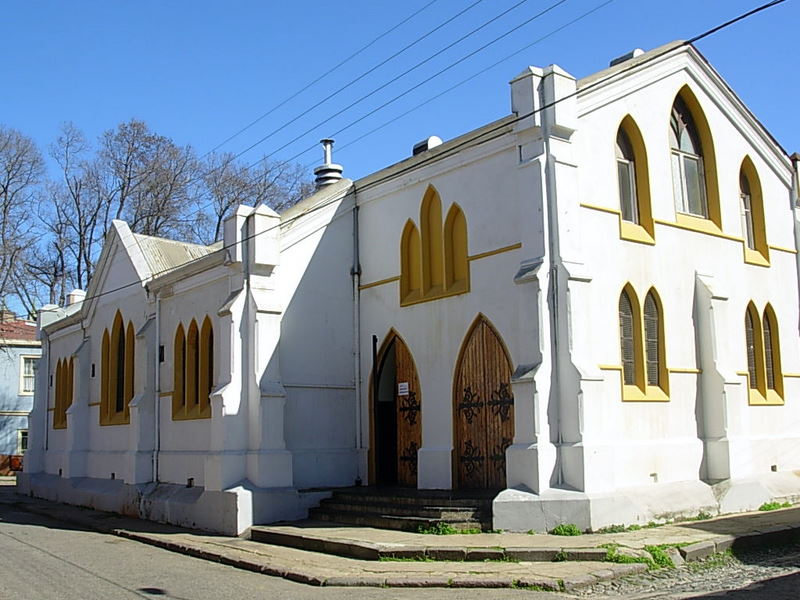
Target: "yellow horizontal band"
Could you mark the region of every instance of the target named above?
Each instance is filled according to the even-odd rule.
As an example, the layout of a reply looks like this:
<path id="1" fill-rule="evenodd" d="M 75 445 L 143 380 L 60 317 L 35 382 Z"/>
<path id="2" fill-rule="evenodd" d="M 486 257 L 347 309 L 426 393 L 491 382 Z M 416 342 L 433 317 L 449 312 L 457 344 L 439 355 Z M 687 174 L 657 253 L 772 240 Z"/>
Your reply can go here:
<path id="1" fill-rule="evenodd" d="M 474 255 L 468 257 L 469 261 L 477 260 L 492 256 L 503 253 L 515 250 L 521 249 L 523 243 L 519 242 L 514 244 Z"/>
<path id="2" fill-rule="evenodd" d="M 608 213 L 617 215 L 621 214 L 620 210 L 618 209 L 611 208 L 584 203 L 581 203 L 580 206 L 584 208 Z"/>
<path id="3" fill-rule="evenodd" d="M 99 402 L 95 402 L 93 403 L 89 403 L 88 406 L 99 406 L 102 404 Z"/>
<path id="4" fill-rule="evenodd" d="M 771 250 L 788 253 L 793 254 L 797 254 L 797 250 L 782 247 L 778 246 L 768 245 L 769 249 Z"/>
<path id="5" fill-rule="evenodd" d="M 696 368 L 668 368 L 669 373 L 681 373 L 700 374 L 702 371 Z"/>
<path id="6" fill-rule="evenodd" d="M 359 286 L 359 290 L 363 290 L 378 286 L 379 286 L 400 280 L 400 276 L 395 276 L 389 278 L 365 284 Z"/>

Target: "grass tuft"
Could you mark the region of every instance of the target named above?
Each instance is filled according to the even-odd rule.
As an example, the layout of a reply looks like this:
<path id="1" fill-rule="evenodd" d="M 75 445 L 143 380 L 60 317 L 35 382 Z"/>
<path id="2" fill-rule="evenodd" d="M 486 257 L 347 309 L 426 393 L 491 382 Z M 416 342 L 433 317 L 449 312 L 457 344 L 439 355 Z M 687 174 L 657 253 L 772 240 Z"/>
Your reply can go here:
<path id="1" fill-rule="evenodd" d="M 758 510 L 761 511 L 769 511 L 778 510 L 784 508 L 791 508 L 792 504 L 788 502 L 779 503 L 779 502 L 774 501 L 772 502 L 766 502 L 761 505 Z"/>
<path id="2" fill-rule="evenodd" d="M 581 530 L 575 525 L 570 523 L 568 524 L 559 524 L 549 532 L 553 535 L 568 536 L 577 536 L 582 535 Z"/>

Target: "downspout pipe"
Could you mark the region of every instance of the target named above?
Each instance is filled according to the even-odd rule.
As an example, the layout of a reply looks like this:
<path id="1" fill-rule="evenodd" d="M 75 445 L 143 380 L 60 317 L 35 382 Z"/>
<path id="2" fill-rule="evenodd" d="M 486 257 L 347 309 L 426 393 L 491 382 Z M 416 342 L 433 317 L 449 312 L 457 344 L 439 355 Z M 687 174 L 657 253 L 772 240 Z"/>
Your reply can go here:
<path id="1" fill-rule="evenodd" d="M 361 274 L 359 228 L 359 210 L 357 194 L 355 183 L 353 183 L 353 213 L 353 264 L 351 272 L 353 291 L 353 335 L 355 414 L 355 443 L 358 457 L 357 474 L 355 483 L 358 485 L 363 479 L 361 455 L 363 450 L 362 411 L 362 396 L 360 334 L 361 329 L 360 318 L 360 282 Z"/>
<path id="2" fill-rule="evenodd" d="M 160 431 L 161 391 L 160 363 L 161 359 L 161 346 L 160 342 L 161 338 L 160 325 L 160 299 L 159 290 L 155 290 L 155 331 L 154 374 L 155 380 L 154 389 L 154 446 L 152 460 L 152 482 L 156 484 L 159 482 L 159 465 L 160 443 L 161 442 Z"/>

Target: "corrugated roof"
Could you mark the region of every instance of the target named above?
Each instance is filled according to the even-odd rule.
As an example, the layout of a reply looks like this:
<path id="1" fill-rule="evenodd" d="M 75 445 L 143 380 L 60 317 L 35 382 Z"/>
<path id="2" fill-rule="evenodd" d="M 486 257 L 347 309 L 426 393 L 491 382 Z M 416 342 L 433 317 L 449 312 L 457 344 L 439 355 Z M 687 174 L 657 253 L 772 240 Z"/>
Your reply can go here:
<path id="1" fill-rule="evenodd" d="M 214 252 L 217 248 L 171 240 L 138 234 L 133 234 L 147 262 L 152 275 L 156 276 L 174 269 L 186 263 Z"/>

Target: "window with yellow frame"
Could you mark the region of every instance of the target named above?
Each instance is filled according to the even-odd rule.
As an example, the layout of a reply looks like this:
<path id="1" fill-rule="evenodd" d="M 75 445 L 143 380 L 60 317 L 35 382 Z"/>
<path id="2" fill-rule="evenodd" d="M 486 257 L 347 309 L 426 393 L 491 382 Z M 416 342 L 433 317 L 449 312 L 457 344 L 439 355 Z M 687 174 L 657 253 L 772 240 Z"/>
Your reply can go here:
<path id="1" fill-rule="evenodd" d="M 649 244 L 656 242 L 651 208 L 649 174 L 646 148 L 640 132 L 634 120 L 628 115 L 622 121 L 617 131 L 615 150 L 620 207 L 620 237 L 626 240 Z"/>
<path id="2" fill-rule="evenodd" d="M 669 401 L 669 383 L 665 357 L 664 329 L 663 310 L 657 293 L 653 287 L 648 291 L 642 308 L 633 287 L 627 284 L 620 294 L 618 306 L 621 362 L 622 396 L 623 401 Z"/>
<path id="3" fill-rule="evenodd" d="M 748 399 L 750 405 L 780 405 L 784 403 L 783 377 L 781 363 L 779 334 L 776 316 L 772 307 L 768 303 L 760 317 L 755 305 L 751 301 L 746 309 L 745 318 L 745 339 L 747 362 Z"/>
<path id="4" fill-rule="evenodd" d="M 210 320 L 207 316 L 203 322 L 202 327 L 198 327 L 196 320 L 192 320 L 186 331 L 181 323 L 176 330 L 173 351 L 173 377 L 172 414 L 173 420 L 183 420 L 211 418 L 210 395 L 213 389 L 214 373 L 214 342 L 213 327 Z"/>
<path id="5" fill-rule="evenodd" d="M 111 330 L 105 330 L 102 338 L 101 365 L 100 425 L 113 425 L 128 424 L 130 420 L 129 404 L 134 395 L 135 341 L 135 331 L 131 321 L 125 326 L 121 313 L 117 311 Z"/>
<path id="6" fill-rule="evenodd" d="M 58 360 L 56 367 L 55 374 L 55 402 L 52 425 L 54 429 L 65 429 L 67 426 L 67 409 L 72 405 L 74 390 L 74 358 L 65 359 Z"/>
<path id="7" fill-rule="evenodd" d="M 431 184 L 427 189 L 422 201 L 420 211 L 420 228 L 409 218 L 400 237 L 400 305 L 404 306 L 468 292 L 469 288 L 469 275 L 467 225 L 463 211 L 456 203 L 452 204 L 443 223 L 441 199 L 437 190 Z"/>

